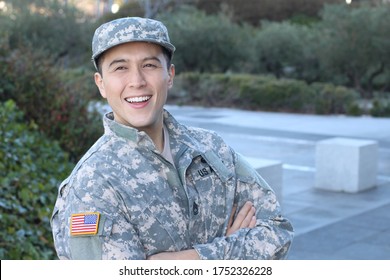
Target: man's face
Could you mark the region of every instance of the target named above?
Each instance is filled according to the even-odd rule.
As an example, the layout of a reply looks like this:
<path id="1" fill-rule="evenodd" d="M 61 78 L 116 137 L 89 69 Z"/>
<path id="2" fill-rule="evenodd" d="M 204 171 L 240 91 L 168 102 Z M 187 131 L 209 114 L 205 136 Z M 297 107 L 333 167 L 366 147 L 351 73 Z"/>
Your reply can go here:
<path id="1" fill-rule="evenodd" d="M 152 133 L 161 132 L 163 120 L 162 116 L 163 108 L 167 98 L 168 89 L 172 87 L 175 72 L 173 64 L 167 69 L 167 61 L 160 46 L 155 44 L 143 42 L 131 42 L 114 47 L 105 52 L 101 65 L 102 75 L 95 73 L 95 82 L 99 89 L 102 96 L 106 98 L 113 111 L 115 120 L 122 124 L 136 128 L 149 134 Z"/>

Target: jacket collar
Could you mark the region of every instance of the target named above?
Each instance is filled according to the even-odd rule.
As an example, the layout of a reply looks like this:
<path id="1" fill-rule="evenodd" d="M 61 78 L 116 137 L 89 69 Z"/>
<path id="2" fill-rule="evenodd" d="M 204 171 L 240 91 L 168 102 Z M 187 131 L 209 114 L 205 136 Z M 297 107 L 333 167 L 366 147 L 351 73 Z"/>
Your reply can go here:
<path id="1" fill-rule="evenodd" d="M 155 149 L 155 145 L 149 136 L 145 132 L 141 131 L 129 126 L 124 125 L 115 121 L 113 113 L 109 112 L 104 115 L 103 120 L 104 129 L 104 133 L 109 136 L 114 136 L 122 138 L 140 147 L 146 147 L 153 150 Z M 198 143 L 188 136 L 188 128 L 184 125 L 180 124 L 168 111 L 164 109 L 163 113 L 164 125 L 167 127 L 171 140 L 181 143 L 195 150 L 204 150 Z"/>

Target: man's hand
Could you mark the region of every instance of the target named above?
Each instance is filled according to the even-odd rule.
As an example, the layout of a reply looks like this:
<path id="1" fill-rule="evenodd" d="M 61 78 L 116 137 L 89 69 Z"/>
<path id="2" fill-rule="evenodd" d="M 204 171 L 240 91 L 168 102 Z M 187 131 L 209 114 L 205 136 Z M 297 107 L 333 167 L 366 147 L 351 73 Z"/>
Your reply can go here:
<path id="1" fill-rule="evenodd" d="M 236 211 L 237 207 L 236 205 L 234 206 L 230 217 L 229 222 L 228 228 L 226 232 L 226 236 L 228 236 L 232 234 L 238 230 L 242 228 L 254 228 L 256 224 L 256 215 L 255 217 L 256 210 L 254 207 L 252 202 L 248 201 L 247 201 L 241 209 L 234 221 L 234 215 Z"/>
<path id="2" fill-rule="evenodd" d="M 198 253 L 193 249 L 188 249 L 190 250 L 186 250 L 177 252 L 164 252 L 149 256 L 147 259 L 148 260 L 198 260 L 200 259 Z"/>

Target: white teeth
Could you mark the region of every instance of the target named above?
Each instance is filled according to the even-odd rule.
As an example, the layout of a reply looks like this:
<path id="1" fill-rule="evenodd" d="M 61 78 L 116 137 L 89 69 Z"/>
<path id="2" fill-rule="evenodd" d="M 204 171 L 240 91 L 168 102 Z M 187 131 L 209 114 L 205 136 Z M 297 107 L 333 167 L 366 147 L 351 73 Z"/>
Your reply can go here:
<path id="1" fill-rule="evenodd" d="M 127 98 L 125 99 L 127 102 L 134 103 L 144 102 L 150 99 L 152 97 L 150 96 L 139 96 L 141 97 L 137 97 Z"/>

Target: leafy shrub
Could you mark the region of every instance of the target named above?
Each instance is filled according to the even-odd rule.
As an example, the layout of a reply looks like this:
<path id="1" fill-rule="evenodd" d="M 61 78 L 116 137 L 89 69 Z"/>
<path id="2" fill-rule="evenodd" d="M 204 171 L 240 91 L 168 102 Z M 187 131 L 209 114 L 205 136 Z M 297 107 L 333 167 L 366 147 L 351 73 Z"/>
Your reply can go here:
<path id="1" fill-rule="evenodd" d="M 25 125 L 23 115 L 18 109 L 13 101 L 8 101 L 0 104 L 0 217 L 1 221 L 0 240 L 0 259 L 53 259 L 55 255 L 49 221 L 56 196 L 58 183 L 65 178 L 71 169 L 68 159 L 67 154 L 63 152 L 57 142 L 50 141 L 41 133 L 33 122 Z"/>
<path id="2" fill-rule="evenodd" d="M 347 107 L 347 115 L 352 116 L 360 116 L 364 114 L 364 110 L 360 107 L 358 102 L 355 102 L 351 104 Z"/>
<path id="3" fill-rule="evenodd" d="M 164 22 L 169 30 L 171 40 L 176 47 L 177 51 L 174 56 L 174 63 L 178 72 L 188 72 L 192 71 L 207 72 L 228 72 L 226 71 L 243 72 L 249 71 L 253 66 L 254 49 L 253 45 L 252 34 L 253 30 L 249 26 L 236 24 L 232 22 L 228 16 L 222 14 L 216 15 L 209 15 L 192 8 L 185 7 L 174 12 L 158 18 Z"/>
<path id="4" fill-rule="evenodd" d="M 371 109 L 371 115 L 377 117 L 390 117 L 390 98 L 386 99 L 380 99 L 376 98 L 373 102 L 373 106 Z"/>
<path id="5" fill-rule="evenodd" d="M 174 88 L 171 91 L 168 101 L 181 104 L 195 104 L 204 106 L 235 107 L 244 109 L 285 111 L 298 112 L 305 111 L 307 106 L 305 96 L 308 90 L 308 86 L 303 81 L 287 80 L 279 80 L 271 76 L 264 76 L 244 74 L 239 74 L 235 75 L 229 74 L 213 74 L 185 73 L 177 77 Z"/>
<path id="6" fill-rule="evenodd" d="M 26 46 L 32 49 L 45 50 L 50 56 L 51 62 L 61 64 L 66 67 L 73 66 L 79 66 L 81 63 L 90 65 L 89 61 L 90 57 L 90 44 L 92 37 L 94 27 L 94 22 L 87 19 L 85 15 L 70 4 L 64 5 L 64 1 L 56 0 L 37 0 L 29 1 L 13 0 L 6 3 L 8 12 L 0 13 L 0 25 L 6 24 L 9 41 L 11 48 L 18 48 L 21 46 Z"/>
<path id="7" fill-rule="evenodd" d="M 246 93 L 244 94 L 250 97 L 255 108 L 274 111 L 295 112 L 302 112 L 302 113 L 310 111 L 310 99 L 313 94 L 311 89 L 305 82 L 291 79 L 273 79 L 259 86 L 255 91 Z"/>
<path id="8" fill-rule="evenodd" d="M 91 104 L 95 103 L 95 100 L 100 98 L 97 88 L 93 81 L 93 72 L 84 68 L 61 71 L 58 75 L 62 83 L 62 88 L 64 95 L 58 98 L 58 103 L 60 110 L 57 111 L 57 115 L 52 117 L 58 130 L 52 132 L 53 138 L 58 139 L 65 150 L 69 153 L 72 160 L 74 161 L 80 158 L 93 143 L 100 137 L 103 132 L 102 117 L 101 113 L 95 108 Z"/>
<path id="9" fill-rule="evenodd" d="M 275 111 L 307 113 L 334 114 L 341 114 L 348 113 L 359 96 L 355 91 L 339 86 L 323 83 L 318 83 L 310 85 L 302 81 L 290 79 L 277 79 L 272 76 L 267 76 L 244 74 L 220 74 L 198 73 L 184 73 L 177 76 L 175 80 L 175 84 L 168 97 L 168 103 L 185 104 L 189 104 L 205 106 L 234 107 L 243 109 Z"/>
<path id="10" fill-rule="evenodd" d="M 277 78 L 290 76 L 290 72 L 295 72 L 297 67 L 302 60 L 303 55 L 304 43 L 303 37 L 310 31 L 306 27 L 286 22 L 278 23 L 266 22 L 262 22 L 262 28 L 258 30 L 255 39 L 256 45 L 256 49 L 259 54 L 259 59 L 258 67 L 260 72 L 265 73 L 273 73 Z"/>
<path id="11" fill-rule="evenodd" d="M 60 70 L 53 65 L 46 52 L 23 48 L 11 50 L 7 44 L 3 44 L 0 48 L 0 72 L 2 76 L 0 83 L 0 101 L 5 101 L 12 98 L 24 113 L 27 120 L 36 122 L 39 127 L 48 137 L 58 140 L 63 148 L 70 154 L 72 160 L 77 160 L 102 133 L 101 117 L 98 113 L 88 110 L 89 103 L 98 96 L 96 87 L 93 83 L 92 71 L 80 69 L 70 70 Z"/>
<path id="12" fill-rule="evenodd" d="M 327 81 L 345 85 L 349 87 L 353 87 L 361 93 L 362 97 L 367 98 L 371 98 L 374 90 L 379 90 L 388 84 L 389 74 L 390 56 L 390 42 L 388 38 L 390 26 L 390 5 L 383 5 L 373 6 L 365 5 L 355 8 L 348 7 L 347 5 L 330 5 L 325 7 L 322 13 L 322 19 L 316 28 L 321 31 L 322 35 L 320 38 L 318 57 L 326 76 Z M 384 84 L 380 85 L 380 81 L 384 81 Z"/>
<path id="13" fill-rule="evenodd" d="M 246 21 L 255 25 L 259 24 L 259 20 L 267 20 L 278 21 L 285 20 L 296 17 L 304 17 L 306 21 L 310 19 L 310 22 L 316 19 L 319 11 L 325 3 L 339 3 L 339 0 L 259 0 L 253 1 L 231 0 L 218 1 L 202 0 L 194 1 L 198 7 L 210 13 L 214 13 L 221 9 L 221 7 L 227 7 L 234 12 L 234 18 L 238 21 Z"/>
<path id="14" fill-rule="evenodd" d="M 251 75 L 243 74 L 223 74 L 217 73 L 215 74 L 186 72 L 175 77 L 175 85 L 169 94 L 168 98 L 168 102 L 182 104 L 193 104 L 205 106 L 209 106 L 226 107 L 233 106 L 239 101 L 244 108 L 245 102 L 242 101 L 240 96 L 242 91 L 245 91 L 245 88 L 249 87 L 253 80 Z"/>
<path id="15" fill-rule="evenodd" d="M 356 110 L 354 107 L 354 103 L 358 98 L 359 94 L 355 91 L 341 86 L 336 86 L 331 84 L 321 83 L 313 83 L 312 86 L 316 93 L 315 96 L 315 113 L 320 114 L 342 114 L 349 113 L 349 109 L 350 110 Z M 356 113 L 350 112 L 352 114 L 358 114 Z"/>

